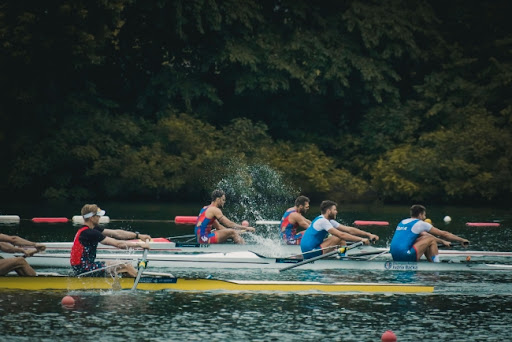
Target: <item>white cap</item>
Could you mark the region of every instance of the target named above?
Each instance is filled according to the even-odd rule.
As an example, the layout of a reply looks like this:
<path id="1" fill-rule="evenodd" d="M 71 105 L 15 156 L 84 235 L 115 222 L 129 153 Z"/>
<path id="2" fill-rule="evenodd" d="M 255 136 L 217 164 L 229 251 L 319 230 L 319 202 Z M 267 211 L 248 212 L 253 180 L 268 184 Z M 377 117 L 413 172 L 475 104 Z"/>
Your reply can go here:
<path id="1" fill-rule="evenodd" d="M 92 212 L 88 213 L 84 215 L 83 216 L 84 220 L 85 219 L 92 217 L 96 215 L 96 216 L 100 216 L 100 217 L 105 215 L 105 210 L 101 210 L 99 207 L 96 213 Z"/>

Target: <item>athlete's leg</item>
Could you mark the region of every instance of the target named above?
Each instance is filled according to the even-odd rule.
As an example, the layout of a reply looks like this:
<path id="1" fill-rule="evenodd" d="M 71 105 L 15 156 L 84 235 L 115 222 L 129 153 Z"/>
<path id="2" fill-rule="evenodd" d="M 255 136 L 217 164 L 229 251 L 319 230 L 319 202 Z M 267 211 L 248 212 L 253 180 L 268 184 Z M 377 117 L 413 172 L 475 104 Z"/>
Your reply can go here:
<path id="1" fill-rule="evenodd" d="M 346 245 L 346 241 L 339 238 L 335 236 L 330 236 L 330 237 L 326 239 L 322 242 L 320 246 L 323 250 L 323 254 L 333 251 L 337 246 L 342 246 Z"/>
<path id="2" fill-rule="evenodd" d="M 115 274 L 124 273 L 126 276 L 134 278 L 136 277 L 138 272 L 137 271 L 132 265 L 127 263 L 128 264 L 122 264 L 115 267 L 110 268 L 111 272 Z M 111 265 L 116 263 L 115 262 L 107 262 L 107 265 Z"/>
<path id="3" fill-rule="evenodd" d="M 430 234 L 426 233 L 422 233 L 417 239 L 413 246 L 415 248 L 417 255 L 417 260 L 419 260 L 424 253 L 429 262 L 434 261 L 431 259 L 439 254 L 437 245 L 435 237 Z"/>
<path id="4" fill-rule="evenodd" d="M 15 271 L 18 275 L 23 276 L 36 276 L 36 273 L 32 267 L 28 263 L 24 258 L 20 257 L 9 258 L 0 260 L 0 275 L 5 275 L 11 271 Z"/>
<path id="5" fill-rule="evenodd" d="M 226 229 L 216 230 L 215 233 L 217 239 L 217 243 L 222 243 L 226 242 L 229 238 L 233 239 L 234 243 L 239 244 L 245 244 L 245 240 L 239 235 L 238 231 L 228 228 Z"/>

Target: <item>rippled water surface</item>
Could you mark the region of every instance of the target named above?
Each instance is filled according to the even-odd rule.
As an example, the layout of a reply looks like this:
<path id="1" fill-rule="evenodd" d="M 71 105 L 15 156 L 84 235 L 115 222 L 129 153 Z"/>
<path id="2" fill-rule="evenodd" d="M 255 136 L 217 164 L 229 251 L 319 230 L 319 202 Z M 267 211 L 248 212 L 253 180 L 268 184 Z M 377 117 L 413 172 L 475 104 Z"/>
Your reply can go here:
<path id="1" fill-rule="evenodd" d="M 1 341 L 299 341 L 329 340 L 340 341 L 380 341 L 381 334 L 389 329 L 395 332 L 399 341 L 509 341 L 509 330 L 512 325 L 512 274 L 500 272 L 460 273 L 441 273 L 433 272 L 417 273 L 333 270 L 328 271 L 295 269 L 285 272 L 250 270 L 204 270 L 173 269 L 168 271 L 180 276 L 201 277 L 212 276 L 219 279 L 267 279 L 280 280 L 418 283 L 435 286 L 433 294 L 322 294 L 313 292 L 300 294 L 213 292 L 193 293 L 162 291 L 155 292 L 143 291 L 68 292 L 58 291 L 12 291 L 0 290 Z M 459 208 L 429 208 L 429 215 L 440 229 L 446 229 L 470 239 L 473 249 L 512 251 L 509 239 L 512 221 L 509 212 L 489 209 Z M 194 215 L 197 208 L 150 205 L 127 206 L 111 204 L 103 205 L 112 218 L 146 218 L 169 219 L 177 215 Z M 0 226 L 0 231 L 25 236 L 34 241 L 69 241 L 77 229 L 71 225 L 35 225 L 23 220 L 19 226 Z M 342 207 L 340 220 L 348 224 L 356 219 L 389 221 L 394 225 L 408 214 L 408 206 L 374 208 Z M 166 236 L 191 233 L 191 228 L 164 223 L 114 222 L 109 227 L 148 232 L 154 236 Z M 17 206 L 1 210 L 0 214 L 17 214 L 23 217 L 38 216 L 72 216 L 77 212 L 58 212 L 58 208 L 20 208 L 21 213 L 15 212 Z M 390 240 L 393 230 L 393 226 L 368 228 L 382 237 L 377 247 L 384 247 Z M 465 222 L 500 220 L 501 228 L 470 228 L 465 226 Z M 69 294 L 76 299 L 75 307 L 67 308 L 60 304 L 62 298 Z M 446 226 L 441 219 L 446 215 L 452 215 L 453 221 Z"/>

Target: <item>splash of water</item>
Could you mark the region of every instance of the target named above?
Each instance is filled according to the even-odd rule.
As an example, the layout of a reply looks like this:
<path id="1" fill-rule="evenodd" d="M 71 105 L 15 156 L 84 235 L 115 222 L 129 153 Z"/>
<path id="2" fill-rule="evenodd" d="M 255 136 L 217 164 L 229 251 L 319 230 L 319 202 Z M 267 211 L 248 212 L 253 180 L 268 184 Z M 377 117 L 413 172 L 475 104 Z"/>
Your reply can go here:
<path id="1" fill-rule="evenodd" d="M 216 184 L 215 188 L 221 189 L 225 191 L 227 199 L 227 203 L 225 209 L 226 215 L 238 223 L 242 220 L 248 220 L 252 226 L 256 220 L 280 220 L 283 213 L 288 207 L 293 206 L 294 200 L 299 191 L 295 189 L 284 181 L 280 173 L 274 170 L 267 165 L 246 165 L 234 162 L 229 167 L 230 172 Z M 251 241 L 255 239 L 267 239 L 271 241 L 280 241 L 279 227 L 275 226 L 259 226 L 257 236 L 248 237 L 248 242 L 255 243 L 253 242 L 262 243 L 265 241 Z"/>

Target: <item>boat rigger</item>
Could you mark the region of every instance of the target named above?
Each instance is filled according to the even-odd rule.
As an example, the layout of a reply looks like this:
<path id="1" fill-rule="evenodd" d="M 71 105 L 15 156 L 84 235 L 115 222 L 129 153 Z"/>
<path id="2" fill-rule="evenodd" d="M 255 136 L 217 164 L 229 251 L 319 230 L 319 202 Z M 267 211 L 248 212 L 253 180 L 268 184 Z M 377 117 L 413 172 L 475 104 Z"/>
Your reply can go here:
<path id="1" fill-rule="evenodd" d="M 433 286 L 415 284 L 375 283 L 358 283 L 342 282 L 330 283 L 295 281 L 264 281 L 242 280 L 224 280 L 193 278 L 189 279 L 185 278 L 142 276 L 137 285 L 137 290 L 158 290 L 191 291 L 201 292 L 206 291 L 267 292 L 326 292 L 333 293 L 337 292 L 344 293 L 428 293 L 435 291 Z M 25 290 L 120 290 L 130 290 L 134 283 L 134 278 L 83 278 L 59 276 L 42 276 L 32 277 L 6 276 L 0 278 L 0 289 Z"/>

